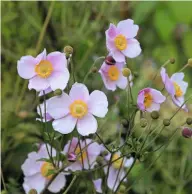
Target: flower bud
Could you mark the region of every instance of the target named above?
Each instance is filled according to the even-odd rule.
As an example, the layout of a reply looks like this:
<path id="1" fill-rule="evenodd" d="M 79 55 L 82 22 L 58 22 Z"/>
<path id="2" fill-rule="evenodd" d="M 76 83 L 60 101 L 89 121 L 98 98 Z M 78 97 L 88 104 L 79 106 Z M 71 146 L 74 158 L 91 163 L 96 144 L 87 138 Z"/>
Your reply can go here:
<path id="1" fill-rule="evenodd" d="M 106 156 L 110 153 L 106 150 L 105 150 L 101 153 L 102 156 Z"/>
<path id="2" fill-rule="evenodd" d="M 192 58 L 188 59 L 188 64 L 191 68 L 192 66 Z"/>
<path id="3" fill-rule="evenodd" d="M 139 76 L 138 72 L 133 72 L 133 74 L 135 78 L 139 77 Z"/>
<path id="4" fill-rule="evenodd" d="M 187 124 L 190 125 L 192 124 L 192 118 L 187 118 L 186 121 Z"/>
<path id="5" fill-rule="evenodd" d="M 91 70 L 92 73 L 97 73 L 98 71 L 97 67 L 93 67 Z"/>
<path id="6" fill-rule="evenodd" d="M 164 119 L 163 122 L 164 127 L 165 126 L 169 126 L 170 124 L 170 120 L 168 119 Z"/>
<path id="7" fill-rule="evenodd" d="M 99 164 L 97 165 L 103 165 L 103 157 L 99 156 L 96 158 L 96 162 Z"/>
<path id="8" fill-rule="evenodd" d="M 35 189 L 31 189 L 28 193 L 29 194 L 38 194 L 36 190 Z"/>
<path id="9" fill-rule="evenodd" d="M 159 112 L 157 111 L 153 111 L 151 114 L 151 118 L 154 119 L 158 119 L 159 117 Z"/>
<path id="10" fill-rule="evenodd" d="M 121 124 L 122 124 L 124 128 L 128 128 L 129 127 L 129 123 L 127 119 L 122 119 Z"/>
<path id="11" fill-rule="evenodd" d="M 77 157 L 77 155 L 73 152 L 72 152 L 68 154 L 68 158 L 67 158 L 69 162 L 75 162 Z"/>
<path id="12" fill-rule="evenodd" d="M 126 187 L 123 185 L 121 185 L 119 189 L 120 194 L 121 193 L 125 193 Z"/>
<path id="13" fill-rule="evenodd" d="M 65 46 L 64 49 L 64 53 L 69 54 L 67 55 L 73 54 L 73 48 L 72 47 L 68 45 L 69 46 Z"/>
<path id="14" fill-rule="evenodd" d="M 170 63 L 173 64 L 175 63 L 175 59 L 174 58 L 170 58 Z"/>
<path id="15" fill-rule="evenodd" d="M 122 73 L 124 77 L 128 77 L 131 73 L 131 72 L 129 68 L 123 68 L 122 71 Z"/>
<path id="16" fill-rule="evenodd" d="M 183 128 L 182 132 L 182 136 L 186 138 L 191 138 L 192 136 L 192 129 L 186 127 L 184 128 Z"/>
<path id="17" fill-rule="evenodd" d="M 108 65 L 115 65 L 116 61 L 115 60 L 112 56 L 107 56 L 105 59 L 105 63 Z"/>
<path id="18" fill-rule="evenodd" d="M 143 129 L 144 128 L 146 127 L 148 123 L 147 124 L 147 119 L 143 118 L 141 118 L 140 121 L 140 125 Z"/>
<path id="19" fill-rule="evenodd" d="M 56 89 L 54 92 L 55 97 L 56 96 L 60 96 L 62 94 L 62 90 L 60 89 Z"/>

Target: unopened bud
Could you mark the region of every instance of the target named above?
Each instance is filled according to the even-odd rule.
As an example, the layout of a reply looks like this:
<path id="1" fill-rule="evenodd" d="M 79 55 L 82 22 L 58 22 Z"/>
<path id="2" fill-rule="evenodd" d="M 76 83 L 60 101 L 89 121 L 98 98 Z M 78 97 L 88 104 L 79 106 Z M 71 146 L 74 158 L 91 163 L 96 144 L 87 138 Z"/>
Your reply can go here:
<path id="1" fill-rule="evenodd" d="M 103 157 L 99 156 L 96 158 L 96 163 L 97 161 L 98 165 L 103 165 L 103 160 L 104 162 Z"/>
<path id="2" fill-rule="evenodd" d="M 123 185 L 121 185 L 119 189 L 120 194 L 121 193 L 125 193 L 126 187 Z"/>
<path id="3" fill-rule="evenodd" d="M 192 118 L 187 118 L 186 121 L 187 124 L 190 125 L 192 124 Z"/>
<path id="4" fill-rule="evenodd" d="M 55 97 L 56 96 L 60 96 L 62 94 L 62 90 L 60 89 L 56 89 L 54 92 Z"/>
<path id="5" fill-rule="evenodd" d="M 148 123 L 147 124 L 147 119 L 143 118 L 142 117 L 140 121 L 140 125 L 143 129 L 144 128 L 146 127 Z"/>
<path id="6" fill-rule="evenodd" d="M 173 64 L 175 63 L 175 59 L 174 58 L 170 58 L 170 63 Z"/>
<path id="7" fill-rule="evenodd" d="M 186 138 L 191 138 L 192 136 L 192 129 L 185 127 L 187 128 L 183 128 L 182 132 L 182 136 Z"/>
<path id="8" fill-rule="evenodd" d="M 133 72 L 133 74 L 135 78 L 139 77 L 139 76 L 138 72 Z"/>
<path id="9" fill-rule="evenodd" d="M 102 156 L 106 156 L 110 153 L 106 150 L 105 150 L 101 153 Z"/>
<path id="10" fill-rule="evenodd" d="M 122 119 L 121 124 L 122 124 L 124 128 L 128 128 L 129 127 L 129 123 L 127 119 Z"/>
<path id="11" fill-rule="evenodd" d="M 69 162 L 75 162 L 77 157 L 78 156 L 74 153 L 73 152 L 69 153 L 67 158 Z"/>
<path id="12" fill-rule="evenodd" d="M 69 54 L 69 55 L 73 54 L 73 48 L 70 46 L 65 46 L 64 49 L 64 53 Z"/>
<path id="13" fill-rule="evenodd" d="M 31 189 L 28 193 L 29 194 L 38 194 L 36 190 L 35 189 Z"/>
<path id="14" fill-rule="evenodd" d="M 92 73 L 97 73 L 98 71 L 99 70 L 95 67 L 94 66 L 91 70 Z"/>
<path id="15" fill-rule="evenodd" d="M 129 77 L 129 76 L 131 73 L 130 69 L 128 68 L 123 68 L 122 71 L 123 76 L 125 77 Z"/>
<path id="16" fill-rule="evenodd" d="M 192 66 L 192 58 L 188 59 L 188 64 L 191 68 Z"/>
<path id="17" fill-rule="evenodd" d="M 153 111 L 151 114 L 151 118 L 154 119 L 158 119 L 159 117 L 159 112 L 157 111 Z"/>
<path id="18" fill-rule="evenodd" d="M 165 126 L 169 126 L 170 124 L 170 120 L 168 119 L 164 119 L 163 122 L 164 127 Z"/>
<path id="19" fill-rule="evenodd" d="M 107 56 L 105 59 L 105 63 L 108 65 L 115 65 L 116 61 L 115 60 L 112 56 Z"/>

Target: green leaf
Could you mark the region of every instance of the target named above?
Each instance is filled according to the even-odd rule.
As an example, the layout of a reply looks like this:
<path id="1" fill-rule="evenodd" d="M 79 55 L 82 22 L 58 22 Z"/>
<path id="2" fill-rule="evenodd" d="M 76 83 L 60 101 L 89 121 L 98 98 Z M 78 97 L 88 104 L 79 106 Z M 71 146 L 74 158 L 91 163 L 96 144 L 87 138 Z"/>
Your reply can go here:
<path id="1" fill-rule="evenodd" d="M 51 163 L 51 160 L 47 158 L 42 158 L 35 161 L 43 161 Z"/>

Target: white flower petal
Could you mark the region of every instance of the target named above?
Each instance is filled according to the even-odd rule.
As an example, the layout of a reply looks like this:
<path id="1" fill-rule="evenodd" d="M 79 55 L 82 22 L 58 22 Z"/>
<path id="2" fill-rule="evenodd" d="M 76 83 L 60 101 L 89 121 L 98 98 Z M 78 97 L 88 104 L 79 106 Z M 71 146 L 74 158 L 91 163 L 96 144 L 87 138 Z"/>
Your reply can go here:
<path id="1" fill-rule="evenodd" d="M 79 133 L 80 134 L 83 136 L 87 136 L 87 135 L 95 133 L 97 130 L 97 126 L 98 128 L 97 122 L 93 115 L 89 113 L 81 119 L 80 118 L 77 122 L 77 130 Z"/>
<path id="2" fill-rule="evenodd" d="M 127 87 L 128 81 L 126 77 L 125 77 L 121 74 L 119 78 L 116 82 L 117 86 L 122 89 L 125 89 Z"/>
<path id="3" fill-rule="evenodd" d="M 88 102 L 89 112 L 98 117 L 104 118 L 108 111 L 108 101 L 106 96 L 103 92 L 96 90 L 94 91 L 90 94 L 89 100 Z"/>
<path id="4" fill-rule="evenodd" d="M 63 134 L 67 134 L 72 132 L 74 130 L 77 120 L 78 119 L 71 116 L 72 115 L 67 115 L 66 117 L 59 119 L 58 119 L 54 121 L 53 122 L 52 124 L 55 131 L 57 131 Z"/>
<path id="5" fill-rule="evenodd" d="M 34 89 L 37 91 L 45 90 L 49 87 L 49 83 L 47 79 L 42 78 L 38 76 L 36 76 L 34 77 L 29 80 L 29 84 L 28 86 L 29 90 Z"/>

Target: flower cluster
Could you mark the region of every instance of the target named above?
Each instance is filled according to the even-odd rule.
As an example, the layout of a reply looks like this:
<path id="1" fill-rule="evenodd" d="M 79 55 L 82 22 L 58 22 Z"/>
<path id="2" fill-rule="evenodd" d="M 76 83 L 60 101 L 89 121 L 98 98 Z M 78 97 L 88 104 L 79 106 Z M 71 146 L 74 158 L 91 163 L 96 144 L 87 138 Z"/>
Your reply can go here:
<path id="1" fill-rule="evenodd" d="M 33 188 L 38 194 L 43 193 L 47 190 L 54 193 L 58 192 L 66 186 L 66 179 L 68 175 L 99 168 L 104 173 L 106 178 L 91 176 L 91 182 L 95 189 L 99 193 L 105 193 L 108 188 L 116 193 L 122 183 L 127 181 L 127 176 L 129 172 L 127 168 L 132 168 L 138 158 L 139 160 L 141 152 L 144 145 L 130 153 L 126 153 L 125 146 L 130 146 L 129 137 L 131 136 L 133 119 L 123 125 L 127 129 L 125 141 L 118 147 L 114 149 L 109 148 L 98 134 L 98 124 L 97 117 L 104 118 L 109 111 L 107 95 L 102 91 L 96 90 L 90 92 L 84 83 L 79 83 L 74 80 L 72 86 L 69 85 L 70 75 L 74 72 L 69 72 L 71 62 L 73 47 L 66 47 L 63 52 L 53 52 L 47 55 L 45 50 L 36 57 L 28 56 L 21 57 L 17 64 L 18 73 L 22 78 L 30 80 L 27 88 L 37 90 L 40 99 L 44 95 L 44 102 L 38 105 L 37 110 L 39 117 L 37 120 L 43 122 L 44 130 L 42 137 L 46 131 L 48 135 L 48 140 L 46 139 L 37 152 L 31 152 L 21 167 L 25 176 L 23 186 L 24 190 L 28 194 Z M 139 29 L 138 25 L 135 25 L 133 20 L 129 19 L 118 22 L 117 26 L 110 24 L 109 28 L 106 32 L 106 44 L 108 53 L 99 70 L 100 75 L 107 90 L 115 91 L 118 88 L 128 91 L 128 98 L 132 99 L 131 88 L 133 84 L 134 77 L 131 72 L 127 67 L 127 58 L 134 58 L 141 54 L 141 48 L 139 42 L 135 39 Z M 183 79 L 185 73 L 176 73 L 169 77 L 164 66 L 160 72 L 164 86 L 163 90 L 159 91 L 153 88 L 149 87 L 142 89 L 138 92 L 137 103 L 132 102 L 135 115 L 138 110 L 141 112 L 152 112 L 152 118 L 157 119 L 161 104 L 165 102 L 167 98 L 161 92 L 165 89 L 172 99 L 174 104 L 186 111 L 188 110 L 184 98 L 188 85 Z M 46 129 L 47 123 L 51 121 L 54 133 L 51 133 Z M 61 150 L 54 148 L 52 142 L 58 139 Z M 184 137 L 191 137 L 191 131 L 185 129 L 182 133 Z M 45 99 L 47 94 L 53 92 L 58 94 L 46 100 Z M 65 134 L 71 134 L 72 138 L 66 142 Z M 143 121 L 142 127 L 145 127 L 148 123 Z M 166 126 L 170 125 L 170 120 L 168 120 Z M 101 144 L 96 141 L 97 137 Z M 135 154 L 138 150 L 140 152 Z"/>

